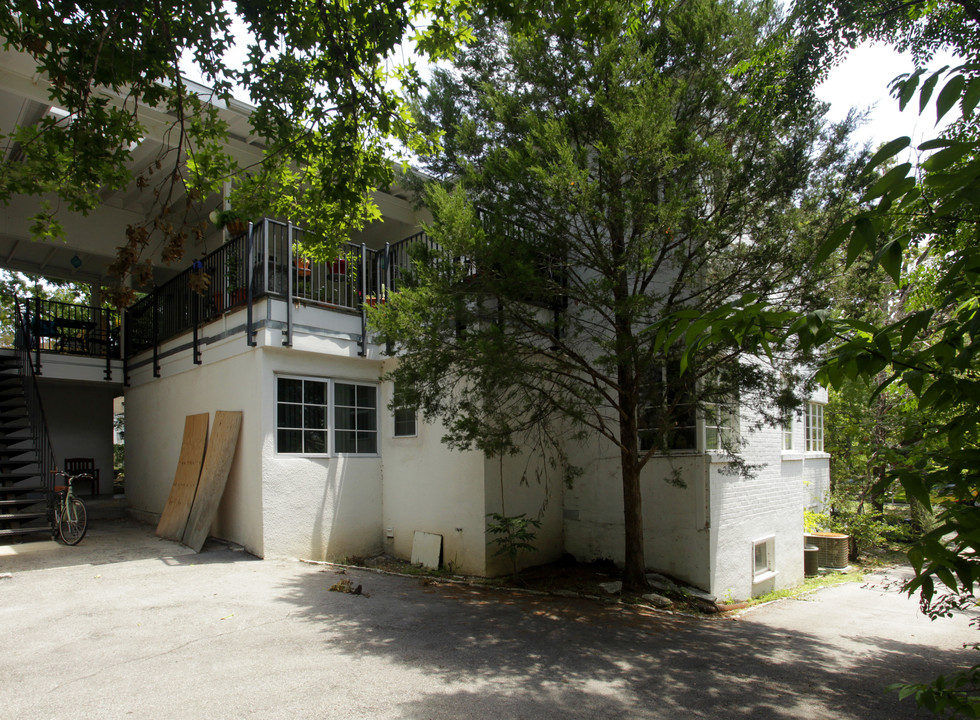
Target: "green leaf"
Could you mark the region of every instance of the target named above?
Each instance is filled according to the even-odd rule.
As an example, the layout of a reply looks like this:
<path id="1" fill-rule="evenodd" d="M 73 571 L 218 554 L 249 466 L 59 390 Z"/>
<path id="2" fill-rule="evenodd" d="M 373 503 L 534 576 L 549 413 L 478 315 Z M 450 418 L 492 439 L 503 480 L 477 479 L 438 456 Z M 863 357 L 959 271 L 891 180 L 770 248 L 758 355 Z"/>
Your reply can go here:
<path id="1" fill-rule="evenodd" d="M 961 96 L 965 82 L 963 74 L 956 74 L 947 83 L 940 92 L 936 104 L 937 112 L 936 124 L 945 116 Z"/>
<path id="2" fill-rule="evenodd" d="M 814 258 L 814 264 L 821 264 L 827 260 L 830 256 L 847 238 L 853 229 L 853 224 L 849 222 L 845 222 L 832 233 L 819 248 Z"/>
<path id="3" fill-rule="evenodd" d="M 903 256 L 903 250 L 901 244 L 896 240 L 891 240 L 882 247 L 876 255 L 876 260 L 889 275 L 896 284 L 900 284 Z"/>
<path id="4" fill-rule="evenodd" d="M 874 222 L 867 216 L 860 216 L 855 221 L 855 227 L 856 231 L 852 235 L 848 247 L 846 261 L 847 265 L 851 265 L 858 256 L 866 249 L 874 246 L 878 235 L 878 230 Z"/>
<path id="5" fill-rule="evenodd" d="M 965 92 L 964 92 L 961 106 L 963 119 L 968 119 L 973 113 L 978 103 L 980 103 L 980 78 L 974 77 L 969 80 Z"/>
<path id="6" fill-rule="evenodd" d="M 972 143 L 956 143 L 948 147 L 933 154 L 922 163 L 922 167 L 929 172 L 936 172 L 944 169 L 970 155 L 974 147 Z"/>
<path id="7" fill-rule="evenodd" d="M 865 167 L 866 171 L 873 169 L 883 162 L 893 157 L 911 145 L 911 139 L 908 135 L 891 140 L 881 147 L 871 158 Z"/>
<path id="8" fill-rule="evenodd" d="M 876 182 L 872 186 L 864 195 L 863 200 L 868 201 L 883 195 L 895 185 L 906 178 L 912 166 L 910 162 L 906 162 L 896 166 L 890 170 Z"/>
<path id="9" fill-rule="evenodd" d="M 924 69 L 920 68 L 906 78 L 897 82 L 893 83 L 892 87 L 899 89 L 899 110 L 903 111 L 914 95 Z"/>
<path id="10" fill-rule="evenodd" d="M 918 336 L 928 325 L 934 313 L 934 309 L 927 309 L 915 313 L 906 318 L 903 324 L 901 343 L 901 350 L 907 349 Z"/>
<path id="11" fill-rule="evenodd" d="M 921 114 L 928 104 L 935 86 L 941 74 L 947 70 L 949 66 L 945 66 L 938 70 L 923 82 L 919 98 L 919 113 Z"/>

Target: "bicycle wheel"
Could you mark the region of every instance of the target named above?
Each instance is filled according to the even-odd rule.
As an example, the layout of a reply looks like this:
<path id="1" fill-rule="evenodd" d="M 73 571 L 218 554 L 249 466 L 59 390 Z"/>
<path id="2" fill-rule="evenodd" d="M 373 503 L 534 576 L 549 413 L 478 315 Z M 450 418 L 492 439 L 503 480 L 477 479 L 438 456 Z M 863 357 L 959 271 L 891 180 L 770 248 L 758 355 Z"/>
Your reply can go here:
<path id="1" fill-rule="evenodd" d="M 63 542 L 68 545 L 77 545 L 83 538 L 87 529 L 87 515 L 84 503 L 76 497 L 70 497 L 59 518 L 58 530 Z"/>

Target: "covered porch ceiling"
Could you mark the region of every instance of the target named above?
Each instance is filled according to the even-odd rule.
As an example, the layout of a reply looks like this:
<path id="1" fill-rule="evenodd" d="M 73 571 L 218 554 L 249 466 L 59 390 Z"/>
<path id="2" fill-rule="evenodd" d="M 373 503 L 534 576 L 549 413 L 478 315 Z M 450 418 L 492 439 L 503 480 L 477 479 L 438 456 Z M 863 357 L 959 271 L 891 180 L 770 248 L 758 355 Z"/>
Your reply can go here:
<path id="1" fill-rule="evenodd" d="M 121 190 L 104 190 L 101 196 L 102 205 L 86 216 L 60 208 L 57 197 L 16 196 L 8 206 L 0 208 L 0 267 L 77 282 L 104 283 L 108 281 L 106 267 L 113 261 L 116 248 L 126 241 L 126 228 L 146 221 L 154 203 L 153 176 L 148 176 L 152 184 L 142 190 L 134 180 Z M 0 50 L 0 132 L 9 134 L 16 126 L 36 124 L 49 113 L 57 114 L 48 97 L 49 85 L 45 76 L 37 72 L 34 60 L 29 55 Z M 140 109 L 140 118 L 147 131 L 143 141 L 133 149 L 129 168 L 134 178 L 152 167 L 162 152 L 171 146 L 167 139 L 175 121 L 175 116 L 158 109 L 145 107 Z M 219 103 L 222 119 L 228 123 L 230 136 L 226 147 L 241 165 L 247 166 L 262 160 L 262 142 L 250 136 L 249 106 L 241 102 Z M 66 241 L 34 242 L 30 236 L 31 217 L 38 211 L 43 200 L 49 201 L 66 229 Z M 188 262 L 205 250 L 214 250 L 221 243 L 221 232 L 209 225 L 211 231 L 202 243 L 187 245 L 185 256 Z M 156 268 L 157 282 L 166 279 L 178 270 L 161 262 L 162 239 L 157 239 L 150 246 L 148 255 Z M 206 219 L 209 212 L 220 205 L 222 198 L 217 194 L 191 206 L 190 219 Z M 2 162 L 19 162 L 19 148 L 8 145 L 2 148 Z M 170 202 L 173 207 L 182 209 L 187 200 L 179 183 Z M 107 96 L 121 103 L 121 99 L 106 92 Z M 203 95 L 209 91 L 202 86 L 197 86 Z"/>
<path id="2" fill-rule="evenodd" d="M 141 189 L 133 179 L 123 190 L 103 190 L 101 206 L 87 215 L 60 209 L 57 197 L 16 196 L 7 207 L 0 206 L 0 267 L 79 283 L 108 284 L 107 266 L 114 260 L 116 248 L 125 242 L 127 226 L 145 223 L 153 207 L 152 176 L 150 188 Z M 15 126 L 35 124 L 49 113 L 58 113 L 48 98 L 49 83 L 44 75 L 37 72 L 35 62 L 29 55 L 0 50 L 0 133 L 10 133 Z M 397 190 L 373 193 L 384 218 L 350 240 L 375 247 L 402 239 L 417 231 L 419 218 L 407 191 Z M 264 144 L 252 135 L 249 120 L 251 105 L 233 100 L 228 103 L 217 102 L 221 116 L 229 128 L 228 150 L 243 168 L 260 162 Z M 129 168 L 134 178 L 147 170 L 170 144 L 167 140 L 176 118 L 167 112 L 148 107 L 140 109 L 140 118 L 147 131 L 143 141 L 133 149 Z M 194 259 L 221 246 L 224 234 L 208 223 L 209 230 L 201 241 L 188 240 L 182 262 L 170 266 L 161 262 L 162 238 L 157 238 L 150 244 L 148 256 L 153 261 L 155 282 L 162 283 L 184 268 Z M 67 231 L 65 241 L 32 241 L 30 234 L 31 219 L 45 199 L 51 203 Z M 210 211 L 220 206 L 223 198 L 216 194 L 189 207 L 189 218 L 204 220 Z M 18 147 L 0 147 L 0 162 L 18 162 Z M 187 200 L 180 187 L 170 203 L 181 212 Z M 187 81 L 205 96 L 209 89 Z M 106 92 L 120 104 L 121 99 Z"/>

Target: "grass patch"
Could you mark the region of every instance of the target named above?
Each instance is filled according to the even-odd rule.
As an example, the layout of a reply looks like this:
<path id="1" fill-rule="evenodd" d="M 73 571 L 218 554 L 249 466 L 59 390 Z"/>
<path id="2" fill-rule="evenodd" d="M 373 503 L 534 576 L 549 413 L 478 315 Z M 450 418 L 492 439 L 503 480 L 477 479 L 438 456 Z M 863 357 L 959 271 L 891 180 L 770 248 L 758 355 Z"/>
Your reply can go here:
<path id="1" fill-rule="evenodd" d="M 750 606 L 758 605 L 780 599 L 795 597 L 825 587 L 851 582 L 860 582 L 864 580 L 866 569 L 862 567 L 844 572 L 834 572 L 807 578 L 798 586 L 773 591 L 763 595 L 751 598 L 745 601 Z"/>

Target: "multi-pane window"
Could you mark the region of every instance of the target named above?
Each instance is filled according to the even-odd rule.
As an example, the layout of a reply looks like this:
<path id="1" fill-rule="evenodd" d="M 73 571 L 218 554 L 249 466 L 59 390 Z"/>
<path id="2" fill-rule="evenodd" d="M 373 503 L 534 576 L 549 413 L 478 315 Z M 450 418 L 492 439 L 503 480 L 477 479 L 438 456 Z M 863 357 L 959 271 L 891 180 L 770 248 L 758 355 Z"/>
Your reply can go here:
<path id="1" fill-rule="evenodd" d="M 732 448 L 736 441 L 738 430 L 738 420 L 737 405 L 730 403 L 707 403 L 704 409 L 705 437 L 705 449 L 710 450 L 723 450 Z"/>
<path id="2" fill-rule="evenodd" d="M 334 382 L 335 449 L 336 453 L 361 454 L 377 454 L 377 387 L 373 386 Z"/>
<path id="3" fill-rule="evenodd" d="M 782 449 L 788 451 L 793 449 L 793 435 L 794 423 L 792 413 L 787 413 L 784 418 L 782 424 Z"/>
<path id="4" fill-rule="evenodd" d="M 324 380 L 278 377 L 277 382 L 277 451 L 281 453 L 314 454 L 326 454 L 328 450 L 328 382 Z"/>
<path id="5" fill-rule="evenodd" d="M 638 411 L 638 429 L 640 450 L 645 451 L 655 448 L 661 451 L 697 449 L 697 419 L 694 389 L 693 372 L 681 374 L 679 360 L 671 359 L 655 371 L 650 383 L 641 387 L 641 401 Z"/>
<path id="6" fill-rule="evenodd" d="M 417 435 L 417 415 L 415 407 L 408 402 L 407 396 L 408 394 L 403 385 L 396 385 L 394 388 L 393 409 L 394 421 L 394 437 L 411 437 Z"/>
<path id="7" fill-rule="evenodd" d="M 805 450 L 808 452 L 824 452 L 824 408 L 822 404 L 810 402 L 807 406 L 807 410 L 805 418 Z"/>
<path id="8" fill-rule="evenodd" d="M 341 382 L 318 378 L 281 377 L 276 377 L 276 449 L 278 453 L 310 455 L 345 454 L 376 454 L 378 450 L 378 410 L 376 386 Z M 331 426 L 331 407 L 333 422 Z"/>

